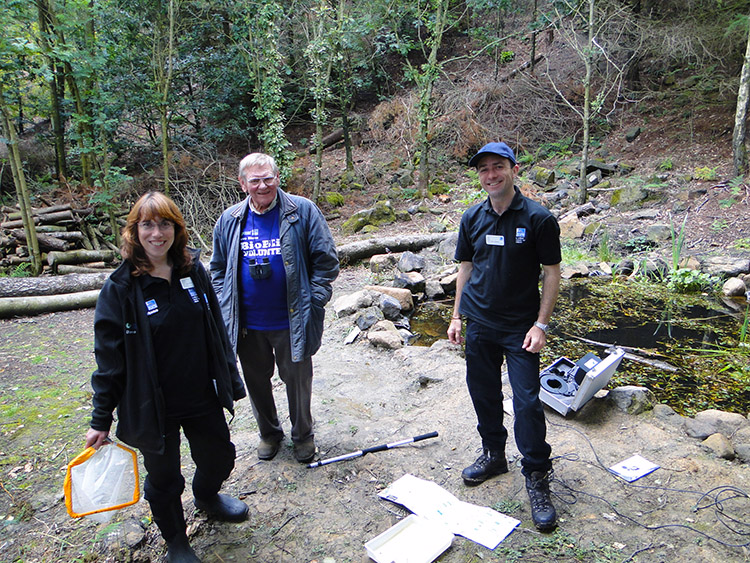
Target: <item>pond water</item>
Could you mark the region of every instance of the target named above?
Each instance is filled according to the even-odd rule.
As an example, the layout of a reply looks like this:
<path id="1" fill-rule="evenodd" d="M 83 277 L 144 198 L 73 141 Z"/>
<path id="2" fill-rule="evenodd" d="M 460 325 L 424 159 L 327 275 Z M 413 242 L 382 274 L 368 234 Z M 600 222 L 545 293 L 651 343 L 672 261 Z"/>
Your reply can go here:
<path id="1" fill-rule="evenodd" d="M 748 308 L 747 300 L 727 300 L 705 295 L 670 295 L 663 285 L 645 282 L 630 282 L 596 279 L 564 280 L 552 321 L 548 345 L 542 353 L 542 365 L 546 367 L 562 355 L 575 361 L 590 351 L 604 358 L 611 345 L 623 346 L 629 354 L 613 377 L 609 387 L 621 385 L 642 385 L 652 390 L 660 402 L 667 404 L 682 414 L 691 414 L 709 407 L 747 415 L 750 410 L 750 348 L 740 340 Z M 412 331 L 420 336 L 413 344 L 429 346 L 437 339 L 445 338 L 453 303 L 443 302 L 421 304 L 411 320 Z"/>

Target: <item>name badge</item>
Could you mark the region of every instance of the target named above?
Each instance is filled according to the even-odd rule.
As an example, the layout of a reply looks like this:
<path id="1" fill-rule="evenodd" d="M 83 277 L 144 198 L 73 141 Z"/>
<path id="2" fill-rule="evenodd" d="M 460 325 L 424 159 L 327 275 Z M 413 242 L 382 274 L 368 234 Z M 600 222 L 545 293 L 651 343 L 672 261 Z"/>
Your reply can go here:
<path id="1" fill-rule="evenodd" d="M 182 288 L 185 289 L 193 288 L 194 286 L 193 280 L 189 277 L 185 277 L 180 279 L 180 283 Z"/>
<path id="2" fill-rule="evenodd" d="M 198 295 L 196 291 L 193 287 L 191 287 L 187 289 L 187 290 L 194 303 L 199 303 L 199 299 Z"/>
<path id="3" fill-rule="evenodd" d="M 147 311 L 147 315 L 152 315 L 158 312 L 158 306 L 155 300 L 153 299 L 152 299 L 147 301 L 146 300 L 145 304 Z"/>
<path id="4" fill-rule="evenodd" d="M 486 244 L 493 246 L 504 246 L 505 243 L 503 235 L 486 235 Z"/>
<path id="5" fill-rule="evenodd" d="M 526 239 L 526 228 L 520 227 L 519 226 L 516 230 L 516 234 L 515 236 L 517 245 L 518 244 L 522 244 Z"/>

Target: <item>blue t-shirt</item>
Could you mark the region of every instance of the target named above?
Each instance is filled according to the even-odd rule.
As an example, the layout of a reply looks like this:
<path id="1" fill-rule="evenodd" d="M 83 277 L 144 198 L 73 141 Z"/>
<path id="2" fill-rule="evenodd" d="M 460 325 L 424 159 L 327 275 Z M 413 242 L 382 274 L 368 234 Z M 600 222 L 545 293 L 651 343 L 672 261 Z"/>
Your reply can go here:
<path id="1" fill-rule="evenodd" d="M 281 250 L 279 232 L 279 205 L 262 215 L 249 210 L 240 237 L 240 248 L 241 256 L 239 280 L 240 296 L 240 316 L 242 328 L 258 330 L 289 330 L 286 291 L 286 277 Z M 254 279 L 251 274 L 251 259 L 257 264 L 263 264 L 267 260 L 270 267 L 270 276 L 265 279 Z"/>

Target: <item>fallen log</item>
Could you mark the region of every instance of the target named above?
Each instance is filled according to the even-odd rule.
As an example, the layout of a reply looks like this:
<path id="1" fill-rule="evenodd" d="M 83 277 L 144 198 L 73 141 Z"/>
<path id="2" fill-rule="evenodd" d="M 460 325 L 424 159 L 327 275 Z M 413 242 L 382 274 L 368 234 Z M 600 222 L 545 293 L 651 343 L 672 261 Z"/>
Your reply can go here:
<path id="1" fill-rule="evenodd" d="M 115 271 L 111 267 L 103 262 L 97 262 L 93 263 L 87 263 L 80 265 L 74 265 L 60 264 L 57 268 L 57 274 L 62 275 L 70 274 L 97 273 L 101 273 L 105 271 L 108 273 Z"/>
<path id="2" fill-rule="evenodd" d="M 70 210 L 69 210 L 41 215 L 37 215 L 33 216 L 34 225 L 43 224 L 71 223 L 75 221 L 73 214 Z M 23 220 L 19 219 L 20 220 L 7 221 L 0 224 L 0 227 L 7 229 L 23 228 Z"/>
<path id="3" fill-rule="evenodd" d="M 80 249 L 64 252 L 49 252 L 47 256 L 47 262 L 54 270 L 58 264 L 79 264 L 89 262 L 104 261 L 102 262 L 110 263 L 114 261 L 115 257 L 114 251 L 110 250 L 93 250 Z"/>
<path id="4" fill-rule="evenodd" d="M 65 251 L 70 249 L 72 245 L 64 240 L 56 237 L 50 236 L 49 234 L 37 233 L 37 237 L 41 251 Z M 13 229 L 10 234 L 18 240 L 26 244 L 27 240 L 25 232 L 19 229 Z"/>
<path id="5" fill-rule="evenodd" d="M 71 206 L 68 204 L 63 204 L 42 208 L 38 208 L 32 209 L 32 216 L 43 216 L 63 211 L 67 211 L 71 210 Z M 17 220 L 22 218 L 21 211 L 16 211 L 9 214 L 7 218 L 10 220 Z"/>
<path id="6" fill-rule="evenodd" d="M 338 256 L 341 263 L 344 264 L 370 257 L 376 254 L 383 254 L 392 252 L 415 251 L 440 243 L 448 237 L 451 233 L 435 233 L 400 237 L 390 237 L 366 240 L 342 245 L 337 247 Z"/>
<path id="7" fill-rule="evenodd" d="M 91 307 L 95 307 L 100 289 L 57 295 L 0 298 L 0 318 L 7 318 L 15 316 L 27 316 L 59 311 L 71 310 Z"/>
<path id="8" fill-rule="evenodd" d="M 78 273 L 54 276 L 29 277 L 25 278 L 0 277 L 0 298 L 37 296 L 73 293 L 92 290 L 101 288 L 111 272 L 111 271 L 100 271 L 96 273 Z"/>

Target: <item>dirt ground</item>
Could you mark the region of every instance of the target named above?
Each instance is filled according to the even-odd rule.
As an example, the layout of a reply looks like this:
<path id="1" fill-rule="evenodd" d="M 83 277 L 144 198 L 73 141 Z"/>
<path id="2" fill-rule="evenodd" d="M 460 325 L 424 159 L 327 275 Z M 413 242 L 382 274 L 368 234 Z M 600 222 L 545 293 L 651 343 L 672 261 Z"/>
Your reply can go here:
<path id="1" fill-rule="evenodd" d="M 510 472 L 471 489 L 463 485 L 459 473 L 480 453 L 476 423 L 465 385 L 463 361 L 458 350 L 441 343 L 431 348 L 413 346 L 394 352 L 374 348 L 366 341 L 343 344 L 351 319 L 337 319 L 329 309 L 322 350 L 315 356 L 314 402 L 315 432 L 320 460 L 436 430 L 438 438 L 312 469 L 294 462 L 289 437 L 275 460 L 261 462 L 256 458 L 257 431 L 248 400 L 239 401 L 231 430 L 238 452 L 235 470 L 223 490 L 244 499 L 250 508 L 250 520 L 240 524 L 214 523 L 193 509 L 189 487 L 183 498 L 192 544 L 205 562 L 239 561 L 340 563 L 369 561 L 363 544 L 407 516 L 409 511 L 376 495 L 406 473 L 434 482 L 464 502 L 493 507 L 522 522 L 494 552 L 458 535 L 438 561 L 445 563 L 492 561 L 748 561 L 750 468 L 716 458 L 683 433 L 678 415 L 625 415 L 603 399 L 594 399 L 573 417 L 565 418 L 547 410 L 549 441 L 553 448 L 555 479 L 552 486 L 561 523 L 555 534 L 541 534 L 533 528 L 520 468 L 514 462 Z M 0 560 L 29 562 L 70 561 L 161 561 L 165 548 L 144 501 L 119 513 L 109 525 L 68 518 L 63 504 L 62 487 L 65 464 L 81 450 L 90 411 L 89 377 L 93 367 L 93 309 L 0 321 L 0 376 L 2 380 L 0 455 Z M 605 468 L 638 453 L 662 467 L 631 485 L 616 479 Z M 335 297 L 359 289 L 372 278 L 362 266 L 344 269 L 335 284 Z M 276 380 L 275 392 L 287 435 L 289 427 L 283 384 Z M 186 449 L 183 454 L 184 472 L 189 481 L 193 468 Z M 507 453 L 512 462 L 519 460 L 511 432 Z"/>

